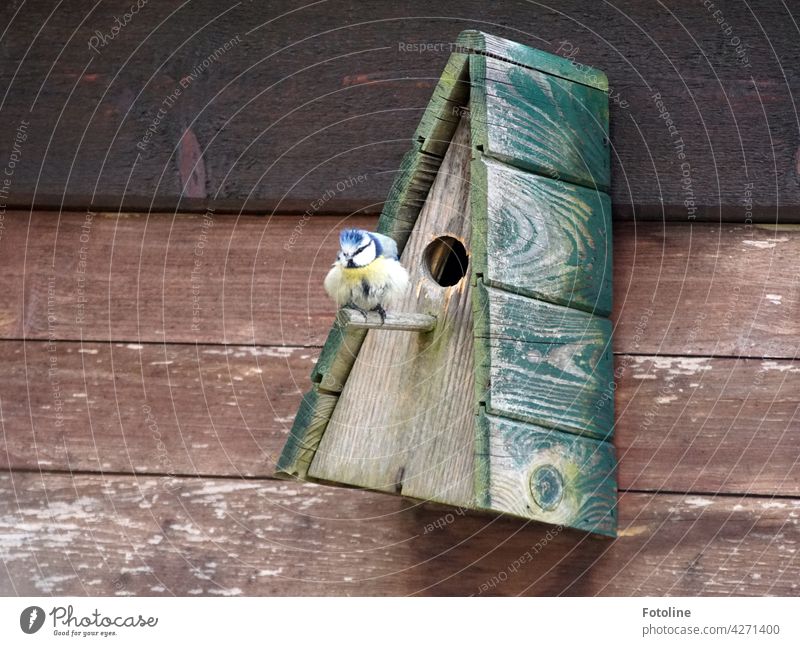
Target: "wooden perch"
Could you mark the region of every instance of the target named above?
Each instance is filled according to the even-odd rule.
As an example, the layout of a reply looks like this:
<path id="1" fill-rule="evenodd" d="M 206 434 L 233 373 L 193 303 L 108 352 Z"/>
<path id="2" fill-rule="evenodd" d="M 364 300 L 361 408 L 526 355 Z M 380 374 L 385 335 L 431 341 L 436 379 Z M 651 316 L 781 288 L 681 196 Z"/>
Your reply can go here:
<path id="1" fill-rule="evenodd" d="M 344 308 L 339 310 L 336 321 L 341 327 L 349 329 L 376 329 L 398 331 L 431 332 L 435 327 L 437 320 L 435 316 L 419 313 L 387 313 L 384 322 L 377 312 L 370 312 L 365 316 L 357 310 Z"/>

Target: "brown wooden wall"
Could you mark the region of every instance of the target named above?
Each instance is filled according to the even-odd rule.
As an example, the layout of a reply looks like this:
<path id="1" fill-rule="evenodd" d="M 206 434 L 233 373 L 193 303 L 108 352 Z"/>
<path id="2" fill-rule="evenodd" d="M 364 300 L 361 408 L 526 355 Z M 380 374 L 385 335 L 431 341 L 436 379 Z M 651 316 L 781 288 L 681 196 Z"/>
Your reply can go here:
<path id="1" fill-rule="evenodd" d="M 96 31 L 109 31 L 131 2 L 76 2 L 60 8 L 50 3 L 8 3 L 0 9 L 0 110 L 2 129 L 0 184 L 0 257 L 4 279 L 0 304 L 0 593 L 18 594 L 796 594 L 799 569 L 795 548 L 800 536 L 800 271 L 800 147 L 796 103 L 799 49 L 793 21 L 781 3 L 675 2 L 668 5 L 504 2 L 273 2 L 148 2 L 115 37 L 93 51 L 86 44 Z M 449 51 L 447 43 L 470 26 L 596 65 L 608 73 L 612 89 L 615 369 L 621 536 L 614 541 L 511 519 L 466 514 L 371 493 L 273 480 L 274 464 L 334 313 L 320 286 L 343 225 L 370 228 Z M 148 130 L 174 88 L 182 88 L 148 138 Z M 658 92 L 678 134 L 659 111 Z"/>
<path id="2" fill-rule="evenodd" d="M 329 1 L 310 4 L 291 0 L 269 2 L 167 1 L 147 3 L 113 39 L 101 40 L 130 7 L 130 0 L 76 1 L 55 10 L 50 3 L 5 3 L 0 10 L 0 24 L 7 25 L 0 54 L 3 125 L 7 147 L 20 122 L 31 124 L 10 192 L 10 204 L 57 208 L 63 205 L 112 209 L 202 209 L 209 204 L 237 211 L 304 211 L 331 190 L 336 194 L 324 211 L 378 210 L 448 55 L 450 43 L 463 28 L 477 28 L 596 66 L 608 73 L 611 86 L 614 204 L 617 215 L 685 220 L 690 216 L 744 222 L 749 215 L 767 222 L 797 220 L 800 195 L 798 168 L 798 118 L 794 95 L 800 85 L 800 65 L 794 21 L 780 2 L 718 2 L 710 10 L 701 2 L 682 0 L 662 6 L 641 2 L 611 4 L 566 0 L 556 6 L 519 0 L 440 2 Z M 336 191 L 337 181 L 367 176 L 346 190 Z"/>

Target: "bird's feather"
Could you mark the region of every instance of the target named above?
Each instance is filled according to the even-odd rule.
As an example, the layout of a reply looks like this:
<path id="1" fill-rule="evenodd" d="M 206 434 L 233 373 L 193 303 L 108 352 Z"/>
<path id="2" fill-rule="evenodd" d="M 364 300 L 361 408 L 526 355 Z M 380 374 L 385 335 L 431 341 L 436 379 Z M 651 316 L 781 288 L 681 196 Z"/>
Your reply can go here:
<path id="1" fill-rule="evenodd" d="M 368 310 L 378 306 L 389 307 L 406 292 L 409 282 L 408 273 L 398 261 L 381 256 L 367 266 L 350 269 L 337 264 L 332 267 L 325 279 L 324 286 L 329 296 L 340 306 L 351 303 Z"/>
<path id="2" fill-rule="evenodd" d="M 391 237 L 379 233 L 369 232 L 370 236 L 377 241 L 381 250 L 380 254 L 389 259 L 399 260 L 399 256 L 397 244 Z"/>

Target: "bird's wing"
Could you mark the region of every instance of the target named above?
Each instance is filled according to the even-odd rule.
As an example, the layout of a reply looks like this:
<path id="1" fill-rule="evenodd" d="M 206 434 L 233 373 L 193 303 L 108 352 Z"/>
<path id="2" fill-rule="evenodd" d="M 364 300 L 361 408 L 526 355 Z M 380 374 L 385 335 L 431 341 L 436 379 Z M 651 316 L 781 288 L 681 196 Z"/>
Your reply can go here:
<path id="1" fill-rule="evenodd" d="M 371 232 L 368 234 L 378 240 L 383 250 L 382 256 L 393 259 L 399 259 L 397 244 L 393 239 L 388 236 L 378 233 L 373 233 Z"/>

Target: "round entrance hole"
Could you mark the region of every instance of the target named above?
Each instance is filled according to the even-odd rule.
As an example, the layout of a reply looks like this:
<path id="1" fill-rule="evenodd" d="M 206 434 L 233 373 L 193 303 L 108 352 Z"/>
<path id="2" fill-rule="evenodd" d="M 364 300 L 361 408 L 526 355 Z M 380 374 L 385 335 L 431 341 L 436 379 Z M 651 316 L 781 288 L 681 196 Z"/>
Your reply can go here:
<path id="1" fill-rule="evenodd" d="M 467 251 L 463 244 L 456 238 L 449 236 L 442 236 L 433 240 L 426 248 L 423 256 L 425 265 L 432 279 L 438 284 L 444 287 L 456 285 L 467 273 L 469 259 Z"/>

